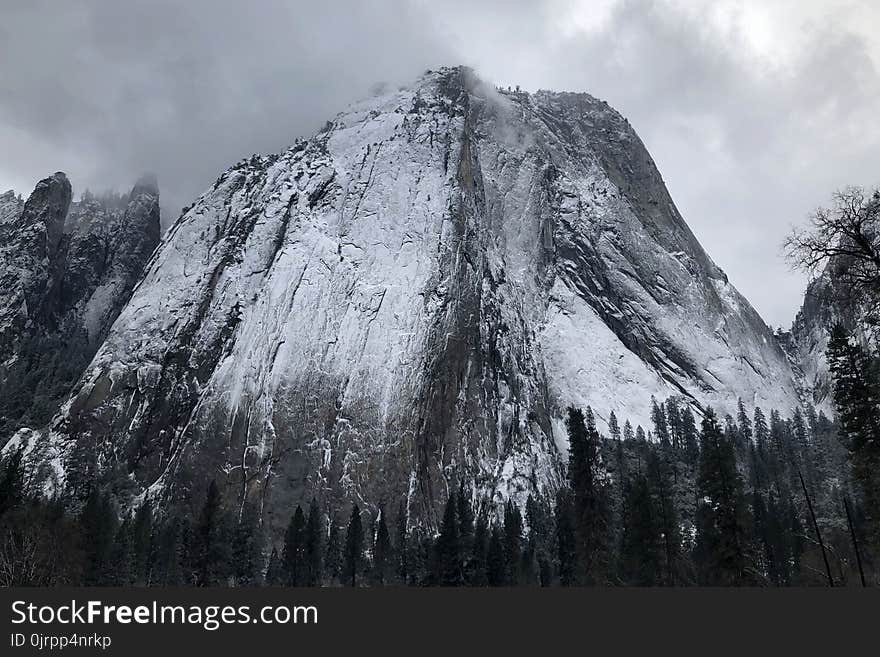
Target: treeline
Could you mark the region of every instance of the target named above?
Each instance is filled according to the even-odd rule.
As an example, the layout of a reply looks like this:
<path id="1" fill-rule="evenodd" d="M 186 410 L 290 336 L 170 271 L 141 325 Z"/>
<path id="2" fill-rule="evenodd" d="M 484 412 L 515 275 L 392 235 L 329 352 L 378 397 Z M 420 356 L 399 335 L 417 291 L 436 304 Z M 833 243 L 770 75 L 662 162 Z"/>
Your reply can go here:
<path id="1" fill-rule="evenodd" d="M 651 428 L 620 426 L 613 413 L 607 420 L 609 436 L 600 435 L 591 410 L 568 409 L 567 428 L 570 447 L 566 484 L 553 499 L 529 497 L 521 508 L 509 501 L 501 508 L 477 503 L 472 489 L 463 481 L 451 489 L 436 536 L 410 524 L 403 502 L 393 509 L 323 509 L 316 500 L 294 510 L 282 542 L 268 540 L 253 513 L 225 508 L 217 485 L 211 482 L 199 513 L 170 510 L 161 519 L 146 499 L 129 515 L 123 514 L 109 495 L 93 489 L 73 515 L 59 502 L 28 493 L 20 454 L 10 454 L 0 466 L 0 585 L 232 586 L 557 586 L 590 585 L 671 586 L 708 585 L 733 586 L 845 585 L 877 583 L 873 560 L 877 551 L 865 512 L 865 498 L 850 472 L 848 451 L 839 444 L 836 427 L 822 414 L 797 411 L 787 420 L 774 410 L 767 418 L 759 407 L 749 416 L 740 402 L 737 417 L 719 418 L 708 408 L 698 427 L 691 409 L 672 400 L 653 403 Z"/>
<path id="2" fill-rule="evenodd" d="M 838 419 L 841 442 L 847 452 L 852 477 L 861 496 L 866 518 L 866 531 L 873 546 L 880 546 L 880 358 L 869 341 L 855 339 L 841 325 L 833 327 L 827 351 L 827 357 L 833 384 L 833 396 Z M 879 196 L 875 193 L 875 211 L 880 211 Z"/>
<path id="3" fill-rule="evenodd" d="M 614 523 L 609 538 L 610 546 L 618 546 L 616 568 L 609 579 L 628 584 L 735 585 L 764 586 L 848 584 L 860 582 L 856 544 L 865 554 L 864 517 L 860 498 L 853 495 L 846 452 L 837 439 L 835 426 L 822 414 L 796 409 L 788 420 L 773 410 L 768 418 L 759 407 L 749 416 L 740 401 L 736 417 L 719 418 L 708 408 L 697 431 L 691 410 L 671 401 L 653 405 L 653 429 L 646 440 L 602 441 L 609 482 L 605 492 L 612 503 Z M 852 504 L 853 532 L 847 519 L 845 499 Z M 610 433 L 615 433 L 613 418 Z"/>

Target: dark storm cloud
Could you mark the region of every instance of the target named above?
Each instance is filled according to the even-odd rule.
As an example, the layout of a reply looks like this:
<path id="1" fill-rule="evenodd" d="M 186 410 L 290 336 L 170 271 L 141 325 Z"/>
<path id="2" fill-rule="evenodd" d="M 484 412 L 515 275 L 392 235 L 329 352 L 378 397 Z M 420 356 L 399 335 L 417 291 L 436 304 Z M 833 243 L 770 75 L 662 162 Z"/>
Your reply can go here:
<path id="1" fill-rule="evenodd" d="M 132 2 L 71 0 L 63 2 L 31 0 L 5 8 L 0 31 L 0 137 L 9 144 L 0 167 L 0 183 L 33 181 L 59 168 L 68 171 L 76 188 L 130 185 L 141 170 L 158 172 L 165 207 L 179 209 L 234 161 L 253 152 L 276 152 L 301 135 L 313 132 L 322 122 L 365 93 L 373 82 L 410 80 L 429 64 L 449 59 L 442 45 L 433 40 L 428 20 L 418 9 L 392 2 L 221 2 L 206 0 Z"/>
<path id="2" fill-rule="evenodd" d="M 771 324 L 788 326 L 802 298 L 804 276 L 790 270 L 780 256 L 779 246 L 787 230 L 844 184 L 880 184 L 880 87 L 873 41 L 852 27 L 880 14 L 873 2 L 842 3 L 814 1 L 766 3 L 624 0 L 618 2 L 582 3 L 582 13 L 591 24 L 583 29 L 565 29 L 574 17 L 563 10 L 564 3 L 549 2 L 524 5 L 520 13 L 500 11 L 501 2 L 482 4 L 484 15 L 470 25 L 491 24 L 491 40 L 480 41 L 477 29 L 460 37 L 474 64 L 487 76 L 506 84 L 586 91 L 607 100 L 629 118 L 655 158 L 677 204 L 706 249 Z M 766 14 L 766 43 L 755 43 L 757 26 L 740 8 L 775 6 L 778 12 Z M 719 24 L 717 10 L 727 4 L 735 21 L 728 25 Z M 507 60 L 492 56 L 495 51 L 511 53 Z M 456 3 L 463 12 L 467 2 Z"/>
<path id="3" fill-rule="evenodd" d="M 223 2 L 207 0 L 135 2 L 69 0 L 63 3 L 31 0 L 5 9 L 0 34 L 0 143 L 5 143 L 0 181 L 24 190 L 49 171 L 66 169 L 77 187 L 125 187 L 142 169 L 158 172 L 167 210 L 187 203 L 234 161 L 253 152 L 277 152 L 299 135 L 308 134 L 377 81 L 406 82 L 424 69 L 446 63 L 468 63 L 489 81 L 535 88 L 584 90 L 607 100 L 629 118 L 650 149 L 682 213 L 707 250 L 769 322 L 788 325 L 799 302 L 804 278 L 789 271 L 779 255 L 779 244 L 787 229 L 842 185 L 880 183 L 880 81 L 876 68 L 879 54 L 865 27 L 880 18 L 873 2 L 694 0 L 465 0 L 393 2 Z"/>

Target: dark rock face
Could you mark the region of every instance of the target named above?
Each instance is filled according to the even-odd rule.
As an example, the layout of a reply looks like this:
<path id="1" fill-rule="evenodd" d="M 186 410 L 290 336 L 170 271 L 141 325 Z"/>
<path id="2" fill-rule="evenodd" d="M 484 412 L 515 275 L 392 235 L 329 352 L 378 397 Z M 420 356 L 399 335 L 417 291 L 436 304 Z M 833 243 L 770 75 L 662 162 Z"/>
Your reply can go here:
<path id="1" fill-rule="evenodd" d="M 20 214 L 0 225 L 2 232 L 3 266 L 0 272 L 0 348 L 4 363 L 21 349 L 24 336 L 37 320 L 45 315 L 45 301 L 54 267 L 57 262 L 57 252 L 63 233 L 63 227 L 71 197 L 71 187 L 64 173 L 57 173 L 38 183 L 32 195 L 24 205 Z"/>
<path id="2" fill-rule="evenodd" d="M 15 439 L 54 467 L 55 485 L 76 486 L 73 476 L 87 457 L 103 481 L 127 493 L 195 504 L 213 478 L 232 504 L 257 510 L 271 533 L 281 534 L 297 501 L 407 503 L 412 522 L 435 524 L 449 487 L 464 479 L 476 500 L 524 499 L 530 492 L 558 487 L 566 446 L 563 421 L 566 405 L 592 406 L 602 427 L 610 412 L 648 426 L 652 394 L 734 411 L 737 398 L 769 408 L 791 408 L 799 399 L 790 364 L 769 329 L 707 256 L 677 212 L 646 149 L 622 116 L 588 94 L 498 93 L 461 68 L 428 73 L 411 87 L 354 105 L 312 138 L 276 156 L 250 158 L 227 171 L 176 221 L 64 408 L 49 427 L 21 433 Z"/>
<path id="3" fill-rule="evenodd" d="M 98 198 L 88 194 L 79 202 L 71 203 L 71 186 L 63 172 L 40 181 L 27 201 L 17 213 L 11 196 L 3 206 L 5 219 L 0 222 L 0 440 L 4 443 L 11 433 L 23 425 L 39 426 L 47 422 L 58 410 L 61 403 L 91 360 L 131 293 L 159 239 L 158 191 L 154 179 L 141 180 L 128 196 Z"/>

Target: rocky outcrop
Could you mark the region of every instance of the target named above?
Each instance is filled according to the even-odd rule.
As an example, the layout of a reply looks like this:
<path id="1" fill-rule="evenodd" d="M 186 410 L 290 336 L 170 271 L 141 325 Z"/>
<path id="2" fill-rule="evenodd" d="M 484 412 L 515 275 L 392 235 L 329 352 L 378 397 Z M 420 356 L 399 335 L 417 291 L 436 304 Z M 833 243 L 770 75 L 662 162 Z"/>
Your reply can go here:
<path id="1" fill-rule="evenodd" d="M 0 270 L 0 360 L 4 369 L 0 375 L 0 381 L 9 380 L 11 370 L 27 342 L 27 335 L 33 331 L 46 315 L 47 307 L 46 300 L 58 260 L 57 255 L 66 215 L 71 198 L 71 187 L 65 175 L 59 172 L 39 182 L 19 214 L 0 225 L 0 245 L 3 266 Z"/>
<path id="2" fill-rule="evenodd" d="M 47 422 L 58 410 L 61 403 L 91 360 L 131 293 L 159 239 L 158 191 L 154 179 L 143 179 L 126 197 L 85 195 L 81 201 L 71 203 L 71 186 L 65 175 L 59 172 L 39 182 L 27 202 L 21 205 L 13 194 L 0 197 L 0 252 L 0 439 L 2 443 L 23 424 L 38 426 Z"/>
<path id="3" fill-rule="evenodd" d="M 16 195 L 12 189 L 0 195 L 0 224 L 4 224 L 12 221 L 18 218 L 22 211 L 24 203 L 20 196 Z"/>
<path id="4" fill-rule="evenodd" d="M 832 382 L 826 356 L 826 352 L 833 327 L 837 324 L 841 325 L 866 347 L 871 346 L 872 350 L 876 347 L 876 329 L 872 329 L 864 308 L 857 302 L 851 301 L 843 282 L 847 265 L 845 259 L 839 257 L 831 260 L 819 276 L 809 282 L 806 290 L 804 301 L 785 340 L 793 363 L 802 373 L 805 401 L 830 417 L 834 415 Z"/>

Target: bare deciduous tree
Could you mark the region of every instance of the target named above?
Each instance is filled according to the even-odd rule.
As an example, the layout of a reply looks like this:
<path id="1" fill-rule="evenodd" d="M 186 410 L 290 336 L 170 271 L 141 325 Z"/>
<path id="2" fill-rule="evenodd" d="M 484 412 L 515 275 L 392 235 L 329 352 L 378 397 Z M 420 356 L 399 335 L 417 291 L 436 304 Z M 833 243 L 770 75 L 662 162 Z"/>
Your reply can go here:
<path id="1" fill-rule="evenodd" d="M 809 227 L 793 229 L 784 242 L 784 251 L 787 259 L 795 267 L 808 272 L 814 277 L 820 276 L 828 263 L 833 267 L 833 288 L 840 301 L 859 304 L 869 319 L 880 320 L 880 190 L 869 192 L 860 187 L 849 187 L 834 193 L 832 208 L 818 208 L 811 216 Z"/>

